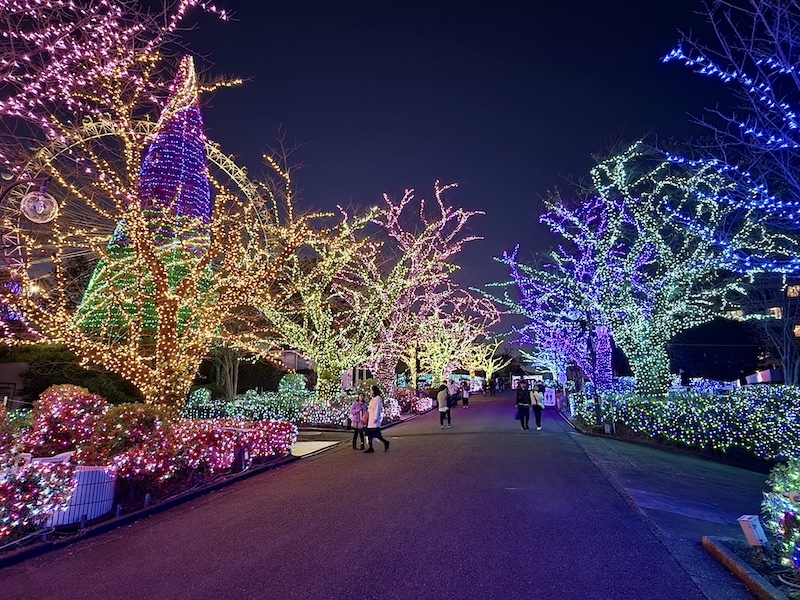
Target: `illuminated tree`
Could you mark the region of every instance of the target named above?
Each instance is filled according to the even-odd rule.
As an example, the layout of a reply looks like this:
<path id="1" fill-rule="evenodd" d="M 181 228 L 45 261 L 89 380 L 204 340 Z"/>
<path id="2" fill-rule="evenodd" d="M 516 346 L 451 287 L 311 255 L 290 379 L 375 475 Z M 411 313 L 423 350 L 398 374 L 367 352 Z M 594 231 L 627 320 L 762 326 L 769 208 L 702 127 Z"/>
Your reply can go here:
<path id="1" fill-rule="evenodd" d="M 421 322 L 417 339 L 403 354 L 403 359 L 408 365 L 412 348 L 423 370 L 431 374 L 433 378 L 432 384 L 437 385 L 447 380 L 454 369 L 466 366 L 470 359 L 471 346 L 478 340 L 489 336 L 489 328 L 499 321 L 499 314 L 491 302 L 483 298 L 477 298 L 462 289 Z"/>
<path id="2" fill-rule="evenodd" d="M 148 15 L 116 2 L 22 2 L 0 6 L 0 19 L 6 32 L 0 38 L 0 68 L 5 82 L 0 101 L 0 125 L 6 129 L 0 145 L 0 156 L 15 181 L 2 212 L 4 239 L 14 238 L 18 249 L 2 255 L 13 284 L 0 288 L 1 303 L 24 324 L 24 331 L 12 330 L 6 343 L 46 342 L 65 345 L 84 362 L 116 372 L 137 385 L 148 400 L 177 415 L 199 364 L 214 340 L 226 334 L 223 325 L 238 308 L 250 304 L 252 291 L 272 287 L 287 257 L 303 244 L 309 225 L 304 219 L 279 224 L 270 190 L 249 180 L 246 173 L 204 136 L 198 96 L 226 84 L 198 82 L 191 59 L 182 60 L 176 78 L 164 57 L 186 11 L 197 4 L 214 13 L 214 7 L 185 0 L 178 2 L 171 13 Z M 81 257 L 99 261 L 76 311 L 74 278 L 68 266 Z M 46 195 L 39 188 L 46 181 Z"/>
<path id="3" fill-rule="evenodd" d="M 382 328 L 369 365 L 371 372 L 387 390 L 394 386 L 396 367 L 404 352 L 414 354 L 420 323 L 429 317 L 458 289 L 450 277 L 459 267 L 453 260 L 461 251 L 464 244 L 481 238 L 468 234 L 468 220 L 482 212 L 457 209 L 445 203 L 443 194 L 457 185 L 442 185 L 436 180 L 434 190 L 436 202 L 434 210 L 428 212 L 424 198 L 416 204 L 413 190 L 407 190 L 400 201 L 394 201 L 384 194 L 384 212 L 375 220 L 389 241 L 384 247 L 395 253 L 387 259 L 407 264 L 406 287 L 398 297 Z M 417 357 L 408 355 L 409 367 L 415 372 Z"/>
<path id="4" fill-rule="evenodd" d="M 712 0 L 706 4 L 705 12 L 712 31 L 709 44 L 685 34 L 676 48 L 664 57 L 663 62 L 679 62 L 697 73 L 711 77 L 724 84 L 733 101 L 727 103 L 732 109 L 712 108 L 696 121 L 710 131 L 709 142 L 699 147 L 705 157 L 691 164 L 708 165 L 723 171 L 743 189 L 739 194 L 725 194 L 719 200 L 733 208 L 757 211 L 762 222 L 775 232 L 767 242 L 757 239 L 731 256 L 730 267 L 745 272 L 757 268 L 765 272 L 797 273 L 800 269 L 800 257 L 796 254 L 798 227 L 800 220 L 800 180 L 797 175 L 800 170 L 800 80 L 797 76 L 797 66 L 800 61 L 800 8 L 796 2 L 787 0 Z M 718 241 L 726 242 L 728 236 L 723 234 Z M 687 215 L 687 222 L 694 222 L 693 215 Z"/>
<path id="5" fill-rule="evenodd" d="M 519 262 L 519 245 L 510 253 L 504 253 L 500 261 L 508 265 L 512 277 L 510 281 L 488 286 L 506 288 L 502 296 L 486 295 L 499 305 L 527 319 L 522 326 L 512 328 L 517 338 L 512 342 L 525 348 L 524 357 L 533 365 L 547 368 L 558 381 L 566 380 L 567 367 L 574 363 L 586 377 L 602 389 L 611 383 L 611 340 L 597 302 L 599 291 L 595 278 L 597 266 L 590 251 L 586 248 L 578 249 L 573 256 L 562 247 L 549 253 L 540 264 L 527 265 Z M 514 297 L 509 292 L 509 287 L 515 290 Z"/>
<path id="6" fill-rule="evenodd" d="M 407 266 L 399 261 L 386 272 L 381 269 L 379 248 L 362 233 L 365 226 L 378 216 L 374 209 L 362 217 L 351 218 L 344 212 L 340 223 L 325 236 L 320 236 L 309 242 L 309 256 L 292 256 L 285 269 L 280 287 L 274 288 L 260 298 L 257 306 L 278 336 L 287 345 L 298 350 L 314 361 L 318 376 L 317 389 L 319 399 L 329 401 L 339 396 L 342 374 L 367 360 L 386 319 L 406 285 Z"/>
<path id="7" fill-rule="evenodd" d="M 491 379 L 495 373 L 509 365 L 512 361 L 496 354 L 499 348 L 503 343 L 502 339 L 493 342 L 487 341 L 472 344 L 466 351 L 462 363 L 465 368 L 470 372 L 471 379 L 475 379 L 477 371 L 483 371 L 487 381 Z"/>
<path id="8" fill-rule="evenodd" d="M 769 243 L 767 234 L 752 214 L 738 212 L 734 215 L 718 199 L 736 188 L 736 183 L 711 165 L 689 168 L 637 143 L 624 152 L 602 162 L 592 170 L 592 198 L 574 208 L 555 195 L 546 201 L 548 212 L 541 218 L 570 243 L 563 255 L 577 258 L 580 252 L 595 257 L 596 271 L 594 278 L 598 290 L 597 307 L 610 327 L 614 340 L 628 357 L 637 380 L 637 394 L 644 396 L 664 395 L 669 388 L 669 360 L 665 347 L 673 335 L 713 319 L 730 307 L 730 301 L 743 293 L 742 281 L 723 270 L 730 257 L 759 237 Z M 698 223 L 703 223 L 703 233 L 687 226 L 682 216 L 694 214 Z M 738 225 L 733 233 L 727 227 L 735 215 Z M 718 242 L 724 234 L 725 243 Z"/>

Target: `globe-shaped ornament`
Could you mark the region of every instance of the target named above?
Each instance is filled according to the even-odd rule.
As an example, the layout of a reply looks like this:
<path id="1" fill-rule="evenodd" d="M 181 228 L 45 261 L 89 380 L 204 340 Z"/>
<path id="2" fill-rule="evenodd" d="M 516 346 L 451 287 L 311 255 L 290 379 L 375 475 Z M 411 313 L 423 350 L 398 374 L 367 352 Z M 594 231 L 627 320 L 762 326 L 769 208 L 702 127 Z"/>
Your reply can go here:
<path id="1" fill-rule="evenodd" d="M 53 220 L 58 215 L 58 204 L 51 194 L 41 191 L 27 193 L 20 202 L 20 211 L 27 219 L 35 223 L 43 224 Z"/>

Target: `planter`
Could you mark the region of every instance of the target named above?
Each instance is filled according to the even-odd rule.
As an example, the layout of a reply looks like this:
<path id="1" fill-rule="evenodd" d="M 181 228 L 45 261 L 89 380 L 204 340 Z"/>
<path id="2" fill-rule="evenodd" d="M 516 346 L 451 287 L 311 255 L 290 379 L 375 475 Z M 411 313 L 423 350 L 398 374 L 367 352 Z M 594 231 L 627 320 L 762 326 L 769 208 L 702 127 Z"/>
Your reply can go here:
<path id="1" fill-rule="evenodd" d="M 87 521 L 103 516 L 112 510 L 115 496 L 116 472 L 112 467 L 98 466 L 77 466 L 76 474 L 77 485 L 68 505 L 65 510 L 55 512 L 45 524 L 49 527 L 64 525 L 69 525 L 81 522 L 85 516 Z"/>

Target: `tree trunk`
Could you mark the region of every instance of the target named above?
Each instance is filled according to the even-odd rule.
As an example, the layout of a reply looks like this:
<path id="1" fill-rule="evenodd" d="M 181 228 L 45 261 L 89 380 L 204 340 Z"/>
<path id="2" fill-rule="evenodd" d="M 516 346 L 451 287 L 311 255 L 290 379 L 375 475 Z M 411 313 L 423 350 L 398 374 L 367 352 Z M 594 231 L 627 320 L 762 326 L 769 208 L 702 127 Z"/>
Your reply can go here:
<path id="1" fill-rule="evenodd" d="M 594 382 L 599 390 L 607 389 L 611 384 L 613 380 L 612 363 L 612 342 L 610 333 L 607 327 L 597 327 L 595 343 L 596 361 L 594 377 Z"/>
<path id="2" fill-rule="evenodd" d="M 633 372 L 636 377 L 635 394 L 641 397 L 662 397 L 667 395 L 670 387 L 670 363 L 665 343 L 651 342 L 653 343 L 638 345 L 628 356 Z"/>
<path id="3" fill-rule="evenodd" d="M 341 391 L 341 387 L 342 377 L 344 373 L 343 369 L 327 365 L 322 365 L 317 362 L 317 382 L 316 386 L 318 402 L 335 403 L 339 398 Z"/>
<path id="4" fill-rule="evenodd" d="M 395 372 L 398 361 L 396 357 L 380 357 L 373 365 L 371 370 L 374 377 L 379 383 L 381 387 L 387 394 L 395 388 Z"/>

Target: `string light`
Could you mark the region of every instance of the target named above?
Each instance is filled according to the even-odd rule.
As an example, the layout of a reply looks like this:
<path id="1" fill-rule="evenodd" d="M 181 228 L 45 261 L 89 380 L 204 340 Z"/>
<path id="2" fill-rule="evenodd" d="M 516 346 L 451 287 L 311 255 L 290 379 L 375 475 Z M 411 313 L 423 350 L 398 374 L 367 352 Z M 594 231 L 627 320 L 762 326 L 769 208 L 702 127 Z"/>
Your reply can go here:
<path id="1" fill-rule="evenodd" d="M 400 201 L 394 201 L 385 193 L 383 212 L 375 221 L 400 255 L 399 259 L 407 265 L 406 286 L 398 296 L 379 333 L 379 337 L 373 349 L 367 366 L 385 390 L 394 390 L 396 368 L 404 353 L 414 353 L 419 335 L 419 324 L 448 302 L 447 297 L 460 293 L 450 276 L 460 267 L 453 261 L 465 244 L 482 238 L 468 234 L 468 222 L 475 216 L 485 214 L 481 211 L 468 211 L 448 205 L 444 199 L 446 191 L 457 188 L 457 184 L 443 185 L 437 180 L 434 185 L 435 208 L 430 215 L 423 198 L 416 202 L 414 190 L 406 190 Z M 410 368 L 415 371 L 416 357 L 410 359 Z"/>
<path id="2" fill-rule="evenodd" d="M 643 397 L 665 396 L 669 387 L 669 359 L 665 346 L 674 335 L 723 315 L 745 292 L 742 277 L 726 276 L 723 272 L 732 255 L 737 255 L 759 237 L 767 244 L 771 238 L 753 213 L 735 211 L 739 225 L 736 235 L 719 244 L 715 232 L 726 232 L 732 217 L 731 208 L 718 200 L 737 186 L 726 174 L 708 165 L 696 168 L 678 163 L 638 142 L 620 154 L 600 163 L 591 172 L 594 197 L 575 207 L 554 197 L 546 201 L 548 211 L 541 219 L 570 243 L 572 249 L 561 247 L 550 257 L 562 264 L 582 265 L 589 259 L 588 267 L 575 272 L 591 273 L 592 291 L 582 296 L 599 315 L 603 324 L 608 326 L 614 341 L 627 356 L 636 377 L 636 392 Z M 694 214 L 695 222 L 703 222 L 703 234 L 688 226 L 679 215 Z M 586 288 L 579 284 L 571 287 L 583 292 Z"/>

